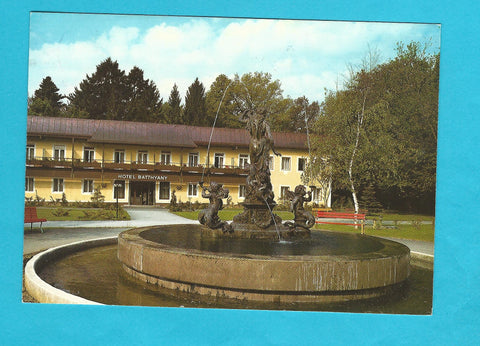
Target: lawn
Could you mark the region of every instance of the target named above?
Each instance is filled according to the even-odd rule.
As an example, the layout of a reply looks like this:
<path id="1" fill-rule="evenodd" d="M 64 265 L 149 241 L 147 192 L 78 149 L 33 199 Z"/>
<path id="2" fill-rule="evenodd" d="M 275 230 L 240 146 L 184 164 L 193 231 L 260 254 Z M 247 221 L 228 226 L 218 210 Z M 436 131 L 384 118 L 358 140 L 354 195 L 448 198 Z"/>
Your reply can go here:
<path id="1" fill-rule="evenodd" d="M 221 219 L 226 221 L 230 221 L 233 220 L 233 217 L 243 211 L 243 209 L 223 209 L 225 210 L 220 210 L 218 214 Z M 174 212 L 174 214 L 193 220 L 197 220 L 198 216 L 199 210 L 195 211 L 188 211 Z M 292 219 L 293 217 L 293 213 L 285 211 L 275 211 L 274 213 L 278 215 L 283 219 L 285 220 Z"/>
<path id="2" fill-rule="evenodd" d="M 385 213 L 381 215 L 383 221 L 413 221 L 413 224 L 399 224 L 394 228 L 388 228 L 384 227 L 379 229 L 375 229 L 371 226 L 365 226 L 365 233 L 369 235 L 396 238 L 417 240 L 434 242 L 434 217 L 430 216 L 409 214 L 397 214 Z M 314 226 L 314 229 L 322 229 L 343 232 L 360 233 L 360 229 L 356 230 L 354 226 L 340 225 L 332 225 L 323 224 Z M 219 211 L 219 216 L 222 220 L 231 221 L 236 214 L 242 212 L 242 209 L 226 209 Z M 184 211 L 180 212 L 175 212 L 174 214 L 193 220 L 197 220 L 199 211 Z M 284 220 L 289 220 L 293 219 L 293 213 L 285 211 L 273 211 Z M 432 224 L 425 225 L 423 224 L 419 225 L 417 221 L 432 221 Z M 374 219 L 368 217 L 366 219 Z"/>
<path id="3" fill-rule="evenodd" d="M 397 214 L 385 212 L 385 213 L 380 214 L 381 217 L 383 221 L 434 221 L 434 216 L 429 215 L 411 214 Z M 380 217 L 376 216 L 367 216 L 367 219 L 377 219 Z"/>
<path id="4" fill-rule="evenodd" d="M 365 226 L 365 234 L 374 236 L 387 237 L 425 241 L 432 242 L 434 241 L 434 225 L 432 224 L 425 225 L 425 224 L 420 225 L 400 224 L 393 228 L 387 228 L 375 229 L 371 226 Z M 360 233 L 360 228 L 355 229 L 355 226 L 337 225 L 318 224 L 313 229 L 320 230 L 327 230 L 352 233 Z"/>
<path id="5" fill-rule="evenodd" d="M 76 221 L 99 220 L 116 220 L 116 210 L 107 209 L 99 208 L 59 208 L 37 207 L 37 216 L 40 218 L 44 218 L 50 221 Z M 122 207 L 119 211 L 119 220 L 131 220 L 129 215 Z"/>

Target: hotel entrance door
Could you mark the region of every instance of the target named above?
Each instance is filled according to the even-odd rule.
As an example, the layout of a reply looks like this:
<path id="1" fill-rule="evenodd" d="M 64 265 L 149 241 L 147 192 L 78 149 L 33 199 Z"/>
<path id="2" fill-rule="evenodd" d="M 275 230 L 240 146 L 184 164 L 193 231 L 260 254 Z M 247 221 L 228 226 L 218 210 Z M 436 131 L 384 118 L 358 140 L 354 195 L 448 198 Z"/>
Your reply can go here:
<path id="1" fill-rule="evenodd" d="M 155 205 L 155 182 L 134 182 L 130 181 L 130 205 Z"/>

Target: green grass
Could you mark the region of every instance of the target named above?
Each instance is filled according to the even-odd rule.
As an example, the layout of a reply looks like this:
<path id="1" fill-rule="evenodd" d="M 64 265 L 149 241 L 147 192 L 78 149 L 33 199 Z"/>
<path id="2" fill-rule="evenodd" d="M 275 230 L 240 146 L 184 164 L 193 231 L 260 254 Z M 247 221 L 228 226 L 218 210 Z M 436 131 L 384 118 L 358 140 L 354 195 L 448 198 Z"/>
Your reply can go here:
<path id="1" fill-rule="evenodd" d="M 37 207 L 37 216 L 40 218 L 44 218 L 50 221 L 82 221 L 91 220 L 89 221 L 98 220 L 116 220 L 116 210 L 107 210 L 99 208 L 83 208 L 79 209 L 73 208 L 57 208 Z M 125 210 L 121 209 L 119 212 L 119 220 L 130 220 L 130 216 Z M 55 215 L 58 209 L 64 212 L 68 211 L 68 215 Z"/>
<path id="2" fill-rule="evenodd" d="M 387 221 L 434 221 L 434 216 L 428 215 L 406 214 L 381 213 L 383 214 L 379 214 L 382 216 L 382 220 Z M 378 216 L 368 216 L 367 214 L 367 219 L 378 219 Z"/>
<path id="3" fill-rule="evenodd" d="M 434 241 L 434 224 L 426 225 L 420 225 L 416 226 L 407 224 L 402 224 L 394 228 L 373 229 L 373 226 L 365 226 L 365 234 L 374 236 L 389 237 L 395 238 L 416 240 L 432 242 Z M 355 226 L 339 225 L 317 224 L 314 229 L 319 229 L 352 233 L 361 233 L 360 228 L 355 229 Z"/>
<path id="4" fill-rule="evenodd" d="M 371 226 L 365 226 L 365 233 L 369 235 L 387 237 L 434 242 L 434 224 L 426 225 L 399 224 L 396 228 L 391 228 L 375 229 Z M 388 214 L 384 214 L 383 221 L 434 221 L 434 217 L 430 216 L 418 215 Z M 319 224 L 314 227 L 314 229 L 320 229 L 353 233 L 360 233 L 360 227 L 357 231 L 354 226 L 340 225 Z M 242 211 L 242 209 L 227 209 L 219 211 L 219 217 L 225 221 L 231 221 L 233 217 Z M 174 212 L 174 214 L 197 221 L 199 210 L 197 211 L 190 211 Z M 285 211 L 274 211 L 274 213 L 278 215 L 284 220 L 289 220 L 293 219 L 293 213 Z"/>
<path id="5" fill-rule="evenodd" d="M 225 221 L 229 221 L 233 220 L 233 217 L 243 211 L 243 209 L 223 209 L 225 210 L 220 210 L 218 214 L 220 218 Z M 174 212 L 174 214 L 193 220 L 197 220 L 200 210 L 195 211 L 190 211 Z M 274 211 L 274 213 L 278 215 L 285 220 L 289 220 L 293 219 L 293 213 L 285 211 Z"/>

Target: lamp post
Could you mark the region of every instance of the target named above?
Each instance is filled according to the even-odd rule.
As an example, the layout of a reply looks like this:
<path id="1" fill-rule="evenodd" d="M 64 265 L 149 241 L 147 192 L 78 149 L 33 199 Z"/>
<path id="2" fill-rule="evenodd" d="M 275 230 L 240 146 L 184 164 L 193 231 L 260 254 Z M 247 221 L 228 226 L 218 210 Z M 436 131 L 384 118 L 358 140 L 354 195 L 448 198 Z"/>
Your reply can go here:
<path id="1" fill-rule="evenodd" d="M 118 189 L 118 188 L 122 186 L 121 184 L 115 183 L 113 184 L 116 197 L 116 217 L 118 221 L 119 215 L 118 217 L 119 211 L 119 205 L 118 198 L 119 200 L 118 194 L 119 196 Z"/>

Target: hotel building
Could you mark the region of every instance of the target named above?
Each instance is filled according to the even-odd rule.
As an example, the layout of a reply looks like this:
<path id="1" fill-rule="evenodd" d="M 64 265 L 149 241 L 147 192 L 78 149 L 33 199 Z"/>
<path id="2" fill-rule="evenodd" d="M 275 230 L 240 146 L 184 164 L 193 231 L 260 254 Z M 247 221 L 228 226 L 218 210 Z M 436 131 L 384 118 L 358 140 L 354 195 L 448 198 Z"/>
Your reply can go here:
<path id="1" fill-rule="evenodd" d="M 99 188 L 106 201 L 132 205 L 154 205 L 169 204 L 173 190 L 178 202 L 195 201 L 205 203 L 209 201 L 202 198 L 198 182 L 204 181 L 207 186 L 211 180 L 220 183 L 229 189 L 232 203 L 241 203 L 245 195 L 245 182 L 248 172 L 247 165 L 249 161 L 249 136 L 246 129 L 215 128 L 212 135 L 212 128 L 181 125 L 49 117 L 28 116 L 27 132 L 25 194 L 26 199 L 42 198 L 47 201 L 61 199 L 64 192 L 67 201 L 90 201 L 95 188 Z M 308 152 L 306 135 L 298 133 L 273 133 L 275 147 L 282 156 L 271 156 L 271 181 L 277 202 L 287 189 L 294 190 L 296 185 L 302 184 L 301 176 L 305 168 Z M 330 197 L 321 199 L 322 191 L 317 187 L 313 199 L 319 205 L 330 206 Z"/>

